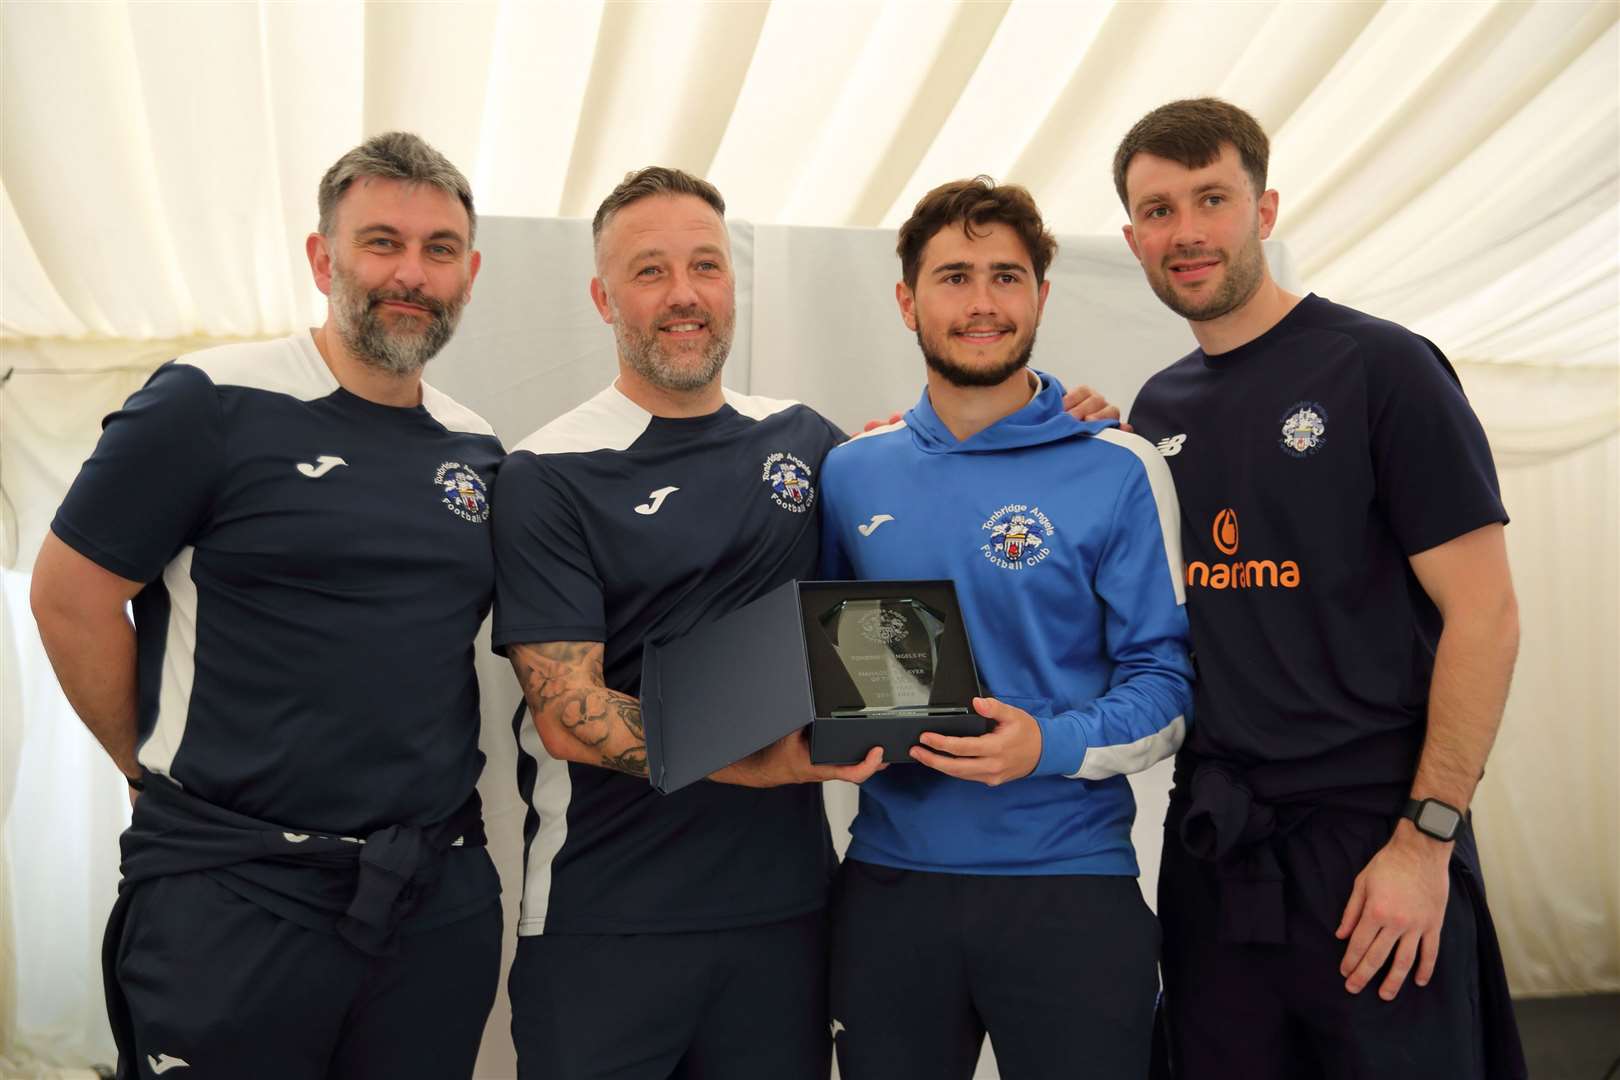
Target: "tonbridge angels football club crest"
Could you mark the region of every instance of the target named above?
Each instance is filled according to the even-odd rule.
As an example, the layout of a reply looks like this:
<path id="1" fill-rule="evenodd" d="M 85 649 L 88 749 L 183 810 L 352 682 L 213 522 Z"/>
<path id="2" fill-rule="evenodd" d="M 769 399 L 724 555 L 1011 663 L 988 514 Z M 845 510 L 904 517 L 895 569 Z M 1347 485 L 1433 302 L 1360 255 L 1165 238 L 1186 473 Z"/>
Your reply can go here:
<path id="1" fill-rule="evenodd" d="M 881 608 L 864 616 L 858 624 L 863 637 L 872 644 L 891 644 L 906 635 L 908 628 L 905 617 L 897 610 Z"/>
<path id="2" fill-rule="evenodd" d="M 812 471 L 808 465 L 793 454 L 786 452 L 774 452 L 765 459 L 762 471 L 762 480 L 769 485 L 770 497 L 776 506 L 794 513 L 807 512 L 815 500 L 815 491 L 812 481 Z"/>
<path id="3" fill-rule="evenodd" d="M 1303 458 L 1316 453 L 1325 443 L 1327 411 L 1320 403 L 1300 401 L 1292 405 L 1285 411 L 1281 427 L 1281 448 L 1292 457 Z"/>
<path id="4" fill-rule="evenodd" d="M 1051 555 L 1051 539 L 1057 530 L 1050 519 L 1037 507 L 1024 504 L 1009 504 L 1000 508 L 981 525 L 981 531 L 989 533 L 989 540 L 981 545 L 981 553 L 993 564 L 1006 570 L 1019 570 L 1038 565 Z"/>
<path id="5" fill-rule="evenodd" d="M 477 472 L 469 466 L 454 461 L 443 463 L 435 472 L 434 483 L 441 493 L 441 502 L 453 513 L 464 520 L 475 523 L 483 523 L 489 518 L 489 501 L 485 484 Z"/>

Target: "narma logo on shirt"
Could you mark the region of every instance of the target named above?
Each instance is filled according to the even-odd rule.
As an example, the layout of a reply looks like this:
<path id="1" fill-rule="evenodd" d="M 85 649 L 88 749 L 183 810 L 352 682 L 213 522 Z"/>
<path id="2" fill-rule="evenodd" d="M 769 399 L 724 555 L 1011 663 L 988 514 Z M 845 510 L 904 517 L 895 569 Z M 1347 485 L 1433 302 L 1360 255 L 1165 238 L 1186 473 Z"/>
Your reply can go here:
<path id="1" fill-rule="evenodd" d="M 1276 561 L 1269 559 L 1235 559 L 1230 562 L 1216 561 L 1212 563 L 1196 560 L 1188 563 L 1186 569 L 1186 586 L 1216 589 L 1260 588 L 1298 588 L 1301 578 L 1300 566 L 1293 560 Z M 1212 540 L 1221 555 L 1234 556 L 1238 553 L 1240 535 L 1235 510 L 1226 507 L 1216 514 L 1211 529 Z"/>

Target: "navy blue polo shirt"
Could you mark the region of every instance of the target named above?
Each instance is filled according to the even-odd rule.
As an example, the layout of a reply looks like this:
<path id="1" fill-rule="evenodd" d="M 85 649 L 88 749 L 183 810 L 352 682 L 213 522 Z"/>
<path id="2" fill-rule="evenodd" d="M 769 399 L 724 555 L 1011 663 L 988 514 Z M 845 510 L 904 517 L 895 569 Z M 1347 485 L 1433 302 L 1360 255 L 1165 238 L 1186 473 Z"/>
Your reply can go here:
<path id="1" fill-rule="evenodd" d="M 1196 724 L 1186 746 L 1193 754 L 1246 761 L 1306 759 L 1405 728 L 1422 735 L 1441 619 L 1409 566 L 1409 558 L 1490 523 L 1506 522 L 1489 445 L 1447 359 L 1433 344 L 1401 327 L 1311 295 L 1260 338 L 1217 356 L 1197 350 L 1150 378 L 1137 397 L 1129 418 L 1139 433 L 1155 443 L 1170 467 L 1181 504 L 1186 594 L 1197 667 Z M 1345 777 L 1345 783 L 1409 782 L 1406 775 Z"/>
<path id="2" fill-rule="evenodd" d="M 521 442 L 502 468 L 494 526 L 497 572 L 493 646 L 573 640 L 604 643 L 604 683 L 613 690 L 637 697 L 644 643 L 673 640 L 791 580 L 815 577 L 819 544 L 818 489 L 822 458 L 845 436 L 814 411 L 792 402 L 732 394 L 712 415 L 681 419 L 655 418 L 612 387 Z M 721 928 L 780 921 L 821 907 L 834 861 L 818 784 L 753 789 L 702 781 L 664 797 L 643 778 L 549 758 L 525 707 L 513 719 L 519 746 L 519 789 L 529 807 L 525 831 L 526 882 L 520 933 L 639 933 Z"/>

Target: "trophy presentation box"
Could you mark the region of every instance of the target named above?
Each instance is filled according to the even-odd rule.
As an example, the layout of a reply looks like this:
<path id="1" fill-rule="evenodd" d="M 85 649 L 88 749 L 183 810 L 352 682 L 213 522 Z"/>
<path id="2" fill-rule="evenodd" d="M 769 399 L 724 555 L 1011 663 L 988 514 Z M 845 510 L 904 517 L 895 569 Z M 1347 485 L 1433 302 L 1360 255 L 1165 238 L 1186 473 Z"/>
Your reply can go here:
<path id="1" fill-rule="evenodd" d="M 886 762 L 910 762 L 908 751 L 924 731 L 963 736 L 985 734 L 990 724 L 970 704 L 982 692 L 952 581 L 792 581 L 677 640 L 644 648 L 641 699 L 651 784 L 667 795 L 809 724 L 811 760 L 819 764 L 854 764 L 874 746 L 882 746 Z"/>

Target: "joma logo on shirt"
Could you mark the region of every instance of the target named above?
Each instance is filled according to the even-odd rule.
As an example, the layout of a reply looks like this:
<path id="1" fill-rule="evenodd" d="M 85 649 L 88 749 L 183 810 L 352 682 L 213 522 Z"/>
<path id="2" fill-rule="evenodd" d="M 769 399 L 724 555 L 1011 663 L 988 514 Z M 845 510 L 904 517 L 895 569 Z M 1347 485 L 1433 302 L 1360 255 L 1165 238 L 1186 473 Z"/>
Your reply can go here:
<path id="1" fill-rule="evenodd" d="M 1230 562 L 1207 562 L 1196 560 L 1188 563 L 1186 569 L 1186 584 L 1188 588 L 1197 587 L 1219 589 L 1252 588 L 1298 588 L 1302 574 L 1295 560 L 1276 561 L 1269 559 L 1236 559 Z M 1239 532 L 1235 510 L 1226 507 L 1216 514 L 1211 531 L 1213 542 L 1222 555 L 1236 555 L 1239 545 Z"/>

